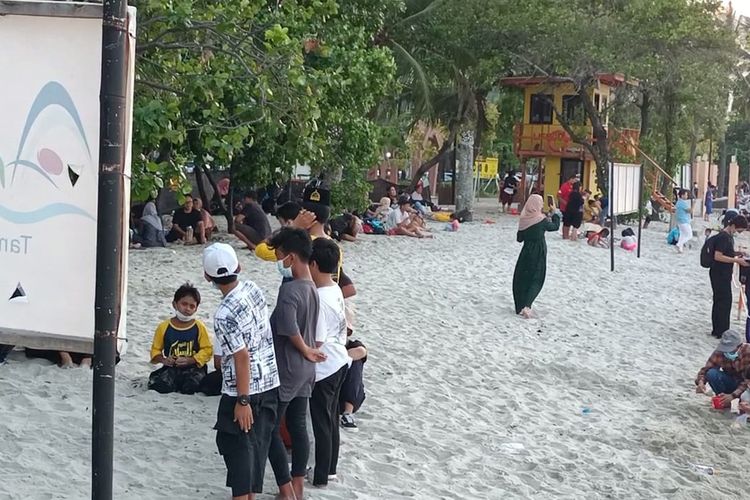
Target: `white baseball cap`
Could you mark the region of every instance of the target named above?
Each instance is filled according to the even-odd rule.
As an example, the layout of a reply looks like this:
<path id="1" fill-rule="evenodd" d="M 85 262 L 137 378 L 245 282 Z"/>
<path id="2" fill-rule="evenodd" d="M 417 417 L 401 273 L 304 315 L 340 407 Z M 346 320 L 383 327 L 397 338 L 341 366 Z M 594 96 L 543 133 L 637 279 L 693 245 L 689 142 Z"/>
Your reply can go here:
<path id="1" fill-rule="evenodd" d="M 215 243 L 204 249 L 203 256 L 203 267 L 206 274 L 211 277 L 215 278 L 219 278 L 231 276 L 236 276 L 239 265 L 238 259 L 234 248 L 228 244 L 224 243 Z"/>

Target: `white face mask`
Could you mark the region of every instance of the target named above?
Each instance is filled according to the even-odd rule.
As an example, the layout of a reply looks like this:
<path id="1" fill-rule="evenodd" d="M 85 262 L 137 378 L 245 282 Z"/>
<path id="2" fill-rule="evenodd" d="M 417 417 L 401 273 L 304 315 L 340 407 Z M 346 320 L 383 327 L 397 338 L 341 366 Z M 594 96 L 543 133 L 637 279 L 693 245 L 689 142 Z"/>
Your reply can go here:
<path id="1" fill-rule="evenodd" d="M 284 267 L 284 261 L 287 258 L 280 260 L 277 261 L 277 268 L 279 273 L 283 278 L 288 279 L 292 279 L 293 277 L 293 273 L 291 267 Z"/>
<path id="2" fill-rule="evenodd" d="M 195 313 L 191 315 L 186 315 L 179 311 L 178 309 L 174 308 L 175 316 L 179 321 L 185 322 L 189 322 L 194 320 L 196 316 L 196 313 Z"/>

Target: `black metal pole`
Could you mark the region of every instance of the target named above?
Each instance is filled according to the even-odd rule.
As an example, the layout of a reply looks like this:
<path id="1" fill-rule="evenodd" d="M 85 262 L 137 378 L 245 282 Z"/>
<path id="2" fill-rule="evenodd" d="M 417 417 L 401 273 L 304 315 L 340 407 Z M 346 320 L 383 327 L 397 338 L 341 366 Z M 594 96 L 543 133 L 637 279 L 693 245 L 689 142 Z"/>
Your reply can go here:
<path id="1" fill-rule="evenodd" d="M 92 500 L 111 500 L 113 496 L 113 446 L 115 369 L 118 329 L 120 317 L 122 280 L 124 169 L 126 130 L 127 48 L 127 0 L 103 0 L 102 58 L 100 105 L 100 126 L 98 200 L 94 354 L 93 365 L 92 444 Z"/>
<path id="2" fill-rule="evenodd" d="M 608 182 L 609 200 L 608 206 L 610 218 L 610 242 L 611 272 L 614 272 L 615 268 L 614 234 L 615 227 L 614 220 L 614 178 L 613 180 L 614 171 L 613 162 L 609 161 L 609 178 Z"/>
<path id="3" fill-rule="evenodd" d="M 639 192 L 638 196 L 639 204 L 639 223 L 638 228 L 637 251 L 637 258 L 640 258 L 641 254 L 641 240 L 643 221 L 643 198 L 644 176 L 644 166 L 642 163 L 639 170 Z"/>

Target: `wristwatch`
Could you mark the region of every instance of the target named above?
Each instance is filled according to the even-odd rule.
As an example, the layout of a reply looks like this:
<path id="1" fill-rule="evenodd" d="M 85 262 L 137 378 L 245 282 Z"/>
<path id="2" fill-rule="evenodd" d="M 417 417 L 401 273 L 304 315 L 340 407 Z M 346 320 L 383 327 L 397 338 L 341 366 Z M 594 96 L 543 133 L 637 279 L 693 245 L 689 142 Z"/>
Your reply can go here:
<path id="1" fill-rule="evenodd" d="M 247 395 L 239 395 L 236 402 L 242 406 L 248 406 L 250 403 L 250 397 Z"/>

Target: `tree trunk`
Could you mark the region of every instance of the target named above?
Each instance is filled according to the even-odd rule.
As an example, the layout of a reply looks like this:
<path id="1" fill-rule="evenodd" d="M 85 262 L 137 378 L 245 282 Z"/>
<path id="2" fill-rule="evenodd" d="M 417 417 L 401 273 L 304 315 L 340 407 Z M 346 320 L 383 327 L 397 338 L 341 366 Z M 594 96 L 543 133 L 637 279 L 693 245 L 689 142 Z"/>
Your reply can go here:
<path id="1" fill-rule="evenodd" d="M 203 183 L 203 173 L 201 165 L 195 165 L 194 170 L 195 178 L 200 197 L 202 201 L 204 209 L 210 211 L 210 201 L 207 196 L 205 191 L 205 187 Z"/>
<path id="2" fill-rule="evenodd" d="M 233 181 L 235 172 L 236 172 L 239 155 L 235 155 L 230 164 L 229 177 L 230 187 L 226 198 L 227 204 L 225 212 L 225 216 L 227 221 L 227 230 L 229 234 L 234 233 L 234 210 L 233 187 Z"/>
<path id="3" fill-rule="evenodd" d="M 218 186 L 213 177 L 210 170 L 205 166 L 207 165 L 202 165 L 201 167 L 212 188 L 214 193 L 213 197 L 211 201 L 215 200 L 220 209 L 223 213 L 227 213 L 227 207 L 224 205 L 219 192 Z"/>
<path id="4" fill-rule="evenodd" d="M 675 166 L 674 151 L 675 141 L 674 137 L 675 133 L 677 109 L 676 97 L 673 92 L 669 91 L 665 95 L 665 126 L 664 130 L 665 142 L 665 157 L 664 168 L 667 173 L 673 177 L 675 173 Z M 660 191 L 666 196 L 671 199 L 671 183 L 668 178 L 663 178 L 661 184 Z"/>
<path id="5" fill-rule="evenodd" d="M 417 184 L 423 175 L 440 162 L 452 149 L 455 136 L 455 132 L 451 132 L 442 145 L 436 155 L 425 162 L 421 164 L 413 176 L 410 184 L 407 190 L 409 193 L 413 192 Z"/>
<path id="6" fill-rule="evenodd" d="M 650 90 L 644 86 L 642 89 L 642 99 L 640 107 L 640 137 L 643 138 L 647 136 L 650 131 L 651 109 L 651 99 Z"/>
<path id="7" fill-rule="evenodd" d="M 720 152 L 719 159 L 717 183 L 719 191 L 722 196 L 727 195 L 729 190 L 727 174 L 728 174 L 728 168 L 726 154 L 726 141 L 723 137 L 720 146 Z"/>
<path id="8" fill-rule="evenodd" d="M 481 92 L 476 92 L 475 99 L 477 114 L 476 121 L 474 145 L 473 157 L 476 159 L 481 154 L 481 146 L 483 134 L 488 124 L 486 117 L 486 104 L 485 95 Z"/>
<path id="9" fill-rule="evenodd" d="M 474 206 L 474 177 L 473 173 L 474 157 L 474 130 L 465 130 L 461 135 L 457 150 L 457 157 L 458 165 L 456 175 L 456 212 L 467 210 L 469 213 L 465 220 L 471 220 Z"/>

